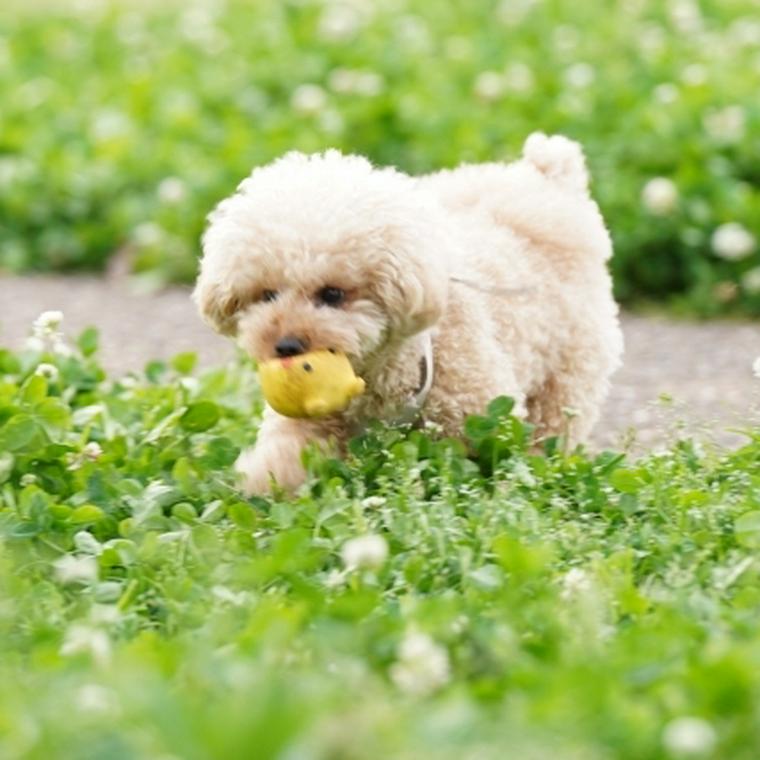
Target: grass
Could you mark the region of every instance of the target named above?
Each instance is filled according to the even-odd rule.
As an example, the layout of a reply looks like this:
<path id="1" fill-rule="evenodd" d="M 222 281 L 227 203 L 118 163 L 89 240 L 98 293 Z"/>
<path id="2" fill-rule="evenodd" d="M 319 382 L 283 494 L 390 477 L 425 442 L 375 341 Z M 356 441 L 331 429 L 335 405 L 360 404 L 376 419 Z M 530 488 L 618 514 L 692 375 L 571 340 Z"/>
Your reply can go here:
<path id="1" fill-rule="evenodd" d="M 345 463 L 310 455 L 310 482 L 295 498 L 241 499 L 233 487 L 229 465 L 254 436 L 261 405 L 253 369 L 241 362 L 194 377 L 192 354 L 121 379 L 107 378 L 97 363 L 97 334 L 87 330 L 72 347 L 59 336 L 54 319 L 37 325 L 38 339 L 23 353 L 0 352 L 0 758 L 102 760 L 242 758 L 321 759 L 547 757 L 632 760 L 685 757 L 755 759 L 760 751 L 757 705 L 760 698 L 760 565 L 760 436 L 750 432 L 745 446 L 733 452 L 708 450 L 688 440 L 634 461 L 616 453 L 565 452 L 560 441 L 548 442 L 542 455 L 528 451 L 529 428 L 509 415 L 511 402 L 500 398 L 466 425 L 471 457 L 462 443 L 413 432 L 375 428 L 354 442 Z"/>
<path id="2" fill-rule="evenodd" d="M 598 197 L 615 239 L 614 275 L 621 300 L 658 299 L 692 313 L 760 313 L 760 254 L 755 245 L 760 215 L 757 90 L 760 85 L 760 29 L 753 0 L 686 0 L 598 3 L 573 0 L 472 0 L 468 2 L 295 0 L 198 0 L 192 3 L 13 2 L 0 21 L 0 91 L 7 93 L 0 116 L 0 267 L 10 270 L 102 268 L 116 250 L 128 254 L 137 272 L 153 282 L 193 279 L 203 218 L 253 167 L 292 149 L 317 151 L 333 145 L 417 173 L 470 161 L 514 158 L 526 136 L 535 129 L 564 132 L 583 142 L 588 153 Z M 740 224 L 726 235 L 713 237 L 723 224 Z M 660 177 L 673 183 L 651 187 L 650 180 Z"/>

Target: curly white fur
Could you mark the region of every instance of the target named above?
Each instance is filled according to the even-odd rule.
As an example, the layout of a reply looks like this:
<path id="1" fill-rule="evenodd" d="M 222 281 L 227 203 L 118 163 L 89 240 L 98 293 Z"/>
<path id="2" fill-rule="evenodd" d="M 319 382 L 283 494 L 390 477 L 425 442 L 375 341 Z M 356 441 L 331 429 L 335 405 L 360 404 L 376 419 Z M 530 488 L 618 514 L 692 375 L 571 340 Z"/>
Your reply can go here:
<path id="1" fill-rule="evenodd" d="M 242 454 L 237 466 L 247 493 L 265 493 L 274 481 L 291 490 L 303 481 L 301 451 L 308 443 L 341 445 L 361 421 L 371 418 L 393 419 L 419 383 L 419 362 L 425 343 L 423 331 L 432 330 L 435 356 L 435 381 L 420 415 L 452 435 L 460 434 L 465 415 L 481 412 L 492 397 L 505 394 L 515 398 L 518 412 L 537 425 L 540 435 L 563 433 L 573 442 L 582 440 L 593 426 L 622 351 L 622 341 L 606 263 L 612 253 L 610 239 L 598 209 L 588 193 L 588 177 L 580 145 L 562 137 L 536 133 L 527 139 L 521 161 L 474 165 L 414 178 L 389 168 L 375 169 L 366 159 L 333 151 L 307 156 L 294 152 L 254 172 L 211 214 L 195 296 L 203 315 L 220 331 L 233 336 L 257 360 L 272 358 L 276 341 L 286 335 L 298 336 L 309 348 L 331 347 L 345 351 L 369 388 L 345 413 L 321 421 L 289 420 L 267 409 L 254 449 Z M 320 304 L 315 295 L 326 286 L 344 289 L 348 297 L 339 309 Z M 276 300 L 262 300 L 265 290 L 277 293 Z"/>

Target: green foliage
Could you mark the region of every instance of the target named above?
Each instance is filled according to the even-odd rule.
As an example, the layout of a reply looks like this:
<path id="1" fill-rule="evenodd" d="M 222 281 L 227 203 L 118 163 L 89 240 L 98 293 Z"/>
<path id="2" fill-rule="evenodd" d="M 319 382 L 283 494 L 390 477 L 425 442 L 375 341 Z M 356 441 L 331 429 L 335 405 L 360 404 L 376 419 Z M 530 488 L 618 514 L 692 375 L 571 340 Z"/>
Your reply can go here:
<path id="1" fill-rule="evenodd" d="M 251 443 L 261 409 L 255 378 L 247 362 L 190 377 L 193 358 L 185 354 L 142 375 L 109 380 L 97 365 L 92 331 L 79 339 L 80 350 L 46 353 L 0 354 L 0 755 L 4 758 L 156 758 L 503 758 L 506 746 L 515 757 L 644 758 L 756 758 L 760 747 L 756 710 L 760 692 L 760 569 L 756 557 L 760 520 L 760 435 L 735 453 L 703 452 L 688 441 L 634 462 L 610 452 L 593 455 L 548 442 L 543 455 L 531 450 L 529 428 L 511 416 L 511 400 L 496 399 L 484 415 L 467 421 L 467 443 L 377 425 L 352 442 L 345 462 L 308 454 L 309 481 L 297 496 L 243 499 L 234 487 L 231 466 L 241 448 Z"/>
<path id="2" fill-rule="evenodd" d="M 726 310 L 760 313 L 760 256 L 734 235 L 724 259 L 714 254 L 710 239 L 720 225 L 737 221 L 757 236 L 760 214 L 757 92 L 760 86 L 756 5 L 750 0 L 594 3 L 575 0 L 433 3 L 426 0 L 342 3 L 319 0 L 234 0 L 193 3 L 23 3 L 15 0 L 0 20 L 0 90 L 7 93 L 0 116 L 0 266 L 11 270 L 99 268 L 116 250 L 131 253 L 137 271 L 158 280 L 192 279 L 204 215 L 255 166 L 294 148 L 313 152 L 334 145 L 416 173 L 473 161 L 515 158 L 526 135 L 537 129 L 563 132 L 585 143 L 594 179 L 594 189 L 614 236 L 617 294 L 627 302 L 643 298 L 666 299 L 706 315 Z M 656 176 L 674 181 L 677 197 L 661 192 L 643 204 L 643 188 Z"/>

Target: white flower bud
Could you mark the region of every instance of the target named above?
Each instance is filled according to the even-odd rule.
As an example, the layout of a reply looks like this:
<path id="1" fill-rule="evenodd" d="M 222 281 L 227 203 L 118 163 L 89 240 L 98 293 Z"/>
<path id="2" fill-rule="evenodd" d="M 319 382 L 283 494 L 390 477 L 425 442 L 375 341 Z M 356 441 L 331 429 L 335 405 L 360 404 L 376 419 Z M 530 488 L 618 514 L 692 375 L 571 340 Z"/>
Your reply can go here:
<path id="1" fill-rule="evenodd" d="M 731 222 L 719 226 L 713 233 L 711 240 L 712 249 L 716 256 L 729 261 L 741 260 L 752 254 L 756 246 L 756 240 L 753 234 L 740 224 L 735 222 Z"/>
<path id="2" fill-rule="evenodd" d="M 56 382 L 59 377 L 59 369 L 54 365 L 43 362 L 38 365 L 34 374 L 43 377 L 52 382 Z"/>
<path id="3" fill-rule="evenodd" d="M 362 569 L 378 570 L 385 562 L 388 555 L 388 544 L 382 536 L 369 534 L 351 539 L 344 544 L 341 550 L 341 555 L 347 570 Z"/>
<path id="4" fill-rule="evenodd" d="M 447 650 L 438 644 L 428 635 L 420 632 L 408 632 L 399 646 L 397 662 L 390 669 L 390 677 L 399 689 L 410 694 L 422 696 L 429 694 L 445 685 L 450 679 L 450 664 Z"/>
<path id="5" fill-rule="evenodd" d="M 503 77 L 500 73 L 493 71 L 484 71 L 479 74 L 476 79 L 473 87 L 476 97 L 485 102 L 492 102 L 500 99 L 503 95 L 506 88 L 506 84 Z"/>
<path id="6" fill-rule="evenodd" d="M 595 73 L 594 69 L 590 64 L 583 62 L 578 62 L 569 66 L 565 73 L 565 82 L 571 87 L 579 89 L 585 88 L 591 85 L 595 79 Z"/>
<path id="7" fill-rule="evenodd" d="M 754 267 L 743 274 L 741 278 L 741 284 L 745 292 L 754 295 L 760 293 L 760 267 Z"/>
<path id="8" fill-rule="evenodd" d="M 98 572 L 97 563 L 93 556 L 86 556 L 78 557 L 68 554 L 53 562 L 53 566 L 56 576 L 60 582 L 66 584 L 83 583 L 88 584 L 96 581 L 98 577 Z"/>
<path id="9" fill-rule="evenodd" d="M 326 106 L 327 98 L 325 92 L 321 86 L 307 83 L 299 85 L 293 92 L 291 98 L 291 107 L 298 113 L 304 115 L 314 115 L 320 112 Z"/>
<path id="10" fill-rule="evenodd" d="M 363 507 L 370 509 L 374 509 L 382 507 L 386 504 L 386 499 L 381 496 L 370 496 L 363 499 L 361 503 Z"/>
<path id="11" fill-rule="evenodd" d="M 665 727 L 662 739 L 663 745 L 670 754 L 677 756 L 705 756 L 711 754 L 717 741 L 717 737 L 714 729 L 706 720 L 697 717 L 685 716 L 670 721 Z"/>
<path id="12" fill-rule="evenodd" d="M 642 191 L 642 201 L 646 209 L 653 214 L 663 216 L 670 214 L 676 207 L 678 203 L 678 191 L 674 182 L 668 178 L 662 177 L 656 177 L 647 182 Z"/>
<path id="13" fill-rule="evenodd" d="M 107 634 L 102 630 L 90 626 L 79 624 L 74 624 L 67 631 L 60 651 L 63 656 L 70 656 L 80 654 L 89 654 L 98 665 L 106 665 L 110 659 L 111 653 L 111 643 Z"/>
<path id="14" fill-rule="evenodd" d="M 90 442 L 85 445 L 82 452 L 85 458 L 89 459 L 91 461 L 95 461 L 100 458 L 103 453 L 102 448 L 99 443 L 95 442 Z"/>
<path id="15" fill-rule="evenodd" d="M 57 330 L 60 326 L 63 320 L 64 316 L 62 312 L 57 310 L 42 312 L 33 323 L 35 329 L 39 328 L 40 330 L 47 331 Z"/>
<path id="16" fill-rule="evenodd" d="M 166 204 L 176 204 L 182 201 L 186 196 L 186 188 L 185 184 L 181 179 L 174 177 L 168 177 L 160 182 L 157 193 L 160 201 Z"/>

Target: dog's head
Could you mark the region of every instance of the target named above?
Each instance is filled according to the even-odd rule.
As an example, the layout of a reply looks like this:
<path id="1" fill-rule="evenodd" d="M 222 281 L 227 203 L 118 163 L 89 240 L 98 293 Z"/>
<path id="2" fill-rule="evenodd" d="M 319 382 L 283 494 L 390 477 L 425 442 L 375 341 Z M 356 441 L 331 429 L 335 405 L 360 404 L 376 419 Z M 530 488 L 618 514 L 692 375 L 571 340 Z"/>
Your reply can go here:
<path id="1" fill-rule="evenodd" d="M 231 197 L 221 203 L 211 215 L 203 241 L 203 258 L 194 296 L 204 317 L 220 332 L 237 336 L 239 344 L 258 361 L 325 347 L 346 352 L 358 368 L 376 351 L 433 325 L 442 314 L 447 294 L 447 239 L 440 211 L 415 189 L 414 180 L 391 169 L 375 170 L 366 159 L 332 152 L 309 156 L 293 153 L 252 173 Z"/>

